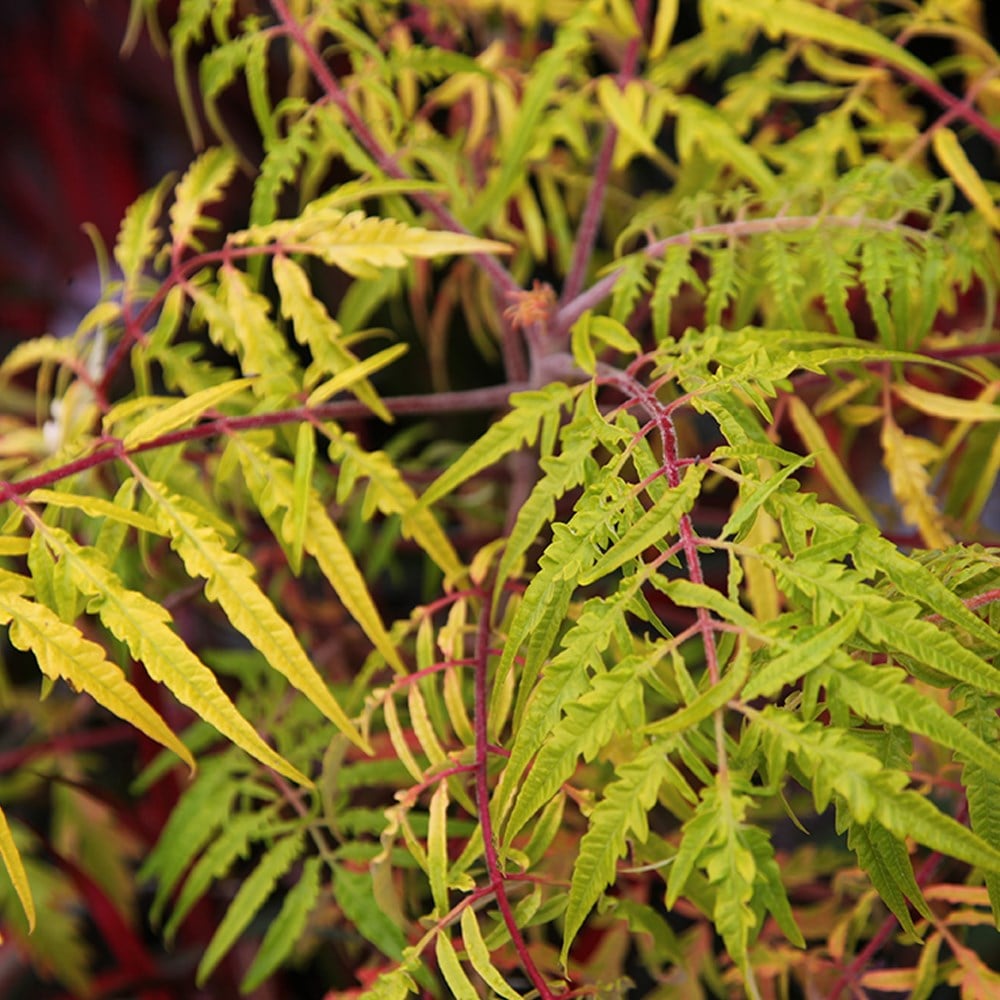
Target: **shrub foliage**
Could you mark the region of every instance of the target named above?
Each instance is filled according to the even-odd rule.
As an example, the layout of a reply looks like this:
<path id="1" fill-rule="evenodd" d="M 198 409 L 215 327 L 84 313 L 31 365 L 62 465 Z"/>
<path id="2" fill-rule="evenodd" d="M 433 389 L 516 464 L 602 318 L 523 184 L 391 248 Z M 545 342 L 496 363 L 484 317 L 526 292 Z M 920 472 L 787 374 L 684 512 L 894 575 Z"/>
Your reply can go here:
<path id="1" fill-rule="evenodd" d="M 136 782 L 144 795 L 181 761 L 192 774 L 140 876 L 156 881 L 150 916 L 171 940 L 201 898 L 240 878 L 197 969 L 205 981 L 240 937 L 263 938 L 243 985 L 249 990 L 338 927 L 345 988 L 368 998 L 611 995 L 784 995 L 790 983 L 816 997 L 890 988 L 925 997 L 941 982 L 985 998 L 1000 986 L 969 934 L 1000 917 L 1000 564 L 992 499 L 1000 467 L 996 186 L 969 139 L 997 150 L 997 55 L 981 34 L 979 5 L 703 0 L 691 31 L 689 4 L 461 0 L 445 3 L 181 0 L 167 40 L 197 155 L 186 172 L 145 194 L 124 217 L 104 294 L 71 338 L 25 342 L 4 360 L 0 612 L 11 646 L 34 655 L 47 692 L 60 678 L 166 749 Z M 48 872 L 8 785 L 0 833 L 10 930 L 32 925 Z M 71 983 L 86 975 L 82 952 L 53 960 L 47 912 L 24 945 Z M 134 0 L 130 36 L 163 29 L 156 0 Z M 937 65 L 913 54 L 927 37 L 952 47 Z"/>

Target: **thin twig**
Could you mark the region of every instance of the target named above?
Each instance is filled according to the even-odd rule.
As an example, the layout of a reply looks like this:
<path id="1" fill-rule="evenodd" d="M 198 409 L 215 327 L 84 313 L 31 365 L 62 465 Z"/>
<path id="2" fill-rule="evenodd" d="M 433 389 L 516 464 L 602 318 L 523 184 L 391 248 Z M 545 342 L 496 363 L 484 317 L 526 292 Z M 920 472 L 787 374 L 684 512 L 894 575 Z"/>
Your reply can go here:
<path id="1" fill-rule="evenodd" d="M 579 295 L 583 287 L 596 241 L 597 232 L 603 212 L 604 204 L 618 132 L 613 122 L 609 121 L 605 126 L 603 142 L 596 161 L 593 180 L 577 232 L 571 264 L 561 296 L 562 304 L 571 301 Z M 640 35 L 629 40 L 616 81 L 621 89 L 635 77 L 640 45 L 648 16 L 649 0 L 637 0 L 634 11 L 636 19 L 641 28 Z"/>
<path id="2" fill-rule="evenodd" d="M 484 852 L 491 888 L 495 890 L 499 908 L 525 972 L 537 990 L 541 1000 L 555 1000 L 555 996 L 537 967 L 526 943 L 506 892 L 505 875 L 500 869 L 491 818 L 488 767 L 490 747 L 488 736 L 488 668 L 490 644 L 490 609 L 492 605 L 492 593 L 483 593 L 482 607 L 476 635 L 474 713 L 476 785 L 476 801 L 483 838 Z"/>
<path id="3" fill-rule="evenodd" d="M 374 417 L 369 407 L 355 400 L 347 400 L 312 406 L 306 406 L 242 417 L 221 417 L 187 428 L 164 434 L 126 450 L 118 439 L 104 439 L 95 451 L 88 455 L 38 475 L 14 482 L 0 481 L 0 503 L 40 488 L 48 487 L 68 477 L 116 459 L 182 443 L 213 437 L 223 433 L 259 429 L 306 421 L 342 420 Z M 382 404 L 394 415 L 429 415 L 440 413 L 487 411 L 505 407 L 511 394 L 528 388 L 527 383 L 512 383 L 477 389 L 429 395 L 413 395 L 382 398 Z"/>
<path id="4" fill-rule="evenodd" d="M 865 228 L 877 231 L 901 233 L 915 240 L 927 240 L 930 235 L 927 231 L 893 221 L 869 218 L 857 215 L 849 216 L 827 215 L 789 216 L 779 215 L 760 219 L 737 220 L 698 227 L 662 239 L 648 245 L 642 252 L 651 259 L 661 257 L 671 246 L 695 246 L 720 240 L 730 241 L 758 234 L 807 230 L 821 225 L 849 229 Z M 599 305 L 613 290 L 625 268 L 616 268 L 558 309 L 553 322 L 553 335 L 564 334 L 584 312 Z"/>

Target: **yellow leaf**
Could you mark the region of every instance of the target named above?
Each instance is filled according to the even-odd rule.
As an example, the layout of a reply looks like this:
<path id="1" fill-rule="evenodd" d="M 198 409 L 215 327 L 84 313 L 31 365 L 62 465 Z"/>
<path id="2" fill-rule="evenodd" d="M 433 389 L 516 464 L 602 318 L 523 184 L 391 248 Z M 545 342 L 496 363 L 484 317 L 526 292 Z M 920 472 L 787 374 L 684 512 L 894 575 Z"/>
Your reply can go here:
<path id="1" fill-rule="evenodd" d="M 339 373 L 313 390 L 307 400 L 307 406 L 314 406 L 326 401 L 331 397 L 363 380 L 366 380 L 368 375 L 387 367 L 408 351 L 408 345 L 400 343 L 380 351 L 368 358 L 354 363 L 351 367 Z"/>
<path id="2" fill-rule="evenodd" d="M 490 988 L 497 994 L 507 1000 L 521 1000 L 521 995 L 510 986 L 493 964 L 488 947 L 482 934 L 473 906 L 467 906 L 462 911 L 461 920 L 462 938 L 465 945 L 469 961 Z"/>
<path id="3" fill-rule="evenodd" d="M 29 932 L 34 929 L 36 921 L 36 913 L 28 879 L 18 850 L 6 818 L 1 808 L 0 810 L 0 855 L 6 868 L 9 877 L 24 911 L 28 924 Z"/>
<path id="4" fill-rule="evenodd" d="M 929 80 L 936 79 L 933 71 L 904 48 L 861 22 L 816 5 L 808 0 L 711 0 L 706 6 L 731 18 L 757 23 L 770 38 L 776 38 L 783 34 L 811 39 L 829 47 L 838 48 L 883 60 L 891 65 L 903 67 L 911 73 Z"/>
<path id="5" fill-rule="evenodd" d="M 400 516 L 404 536 L 414 538 L 444 573 L 447 585 L 452 585 L 465 576 L 465 568 L 433 512 L 424 502 L 419 501 L 410 486 L 384 453 L 380 451 L 368 452 L 360 446 L 355 435 L 343 432 L 336 425 L 325 425 L 324 429 L 331 438 L 330 456 L 333 461 L 349 464 L 356 477 L 369 479 L 375 504 L 382 513 Z"/>
<path id="6" fill-rule="evenodd" d="M 984 182 L 972 164 L 953 131 L 943 127 L 935 130 L 932 141 L 935 156 L 956 184 L 993 229 L 1000 230 L 1000 213 Z"/>
<path id="7" fill-rule="evenodd" d="M 661 56 L 666 50 L 671 40 L 678 15 L 679 0 L 662 0 L 657 6 L 649 52 L 649 58 L 655 59 Z"/>
<path id="8" fill-rule="evenodd" d="M 212 671 L 198 658 L 169 626 L 171 616 L 163 607 L 141 594 L 130 590 L 92 554 L 77 547 L 65 533 L 41 525 L 50 545 L 59 549 L 60 563 L 69 563 L 74 584 L 91 599 L 88 610 L 97 614 L 111 633 L 124 642 L 152 679 L 164 684 L 181 703 L 189 707 L 224 736 L 259 761 L 303 785 L 311 784 L 309 779 L 273 750 L 240 713 L 221 687 Z"/>
<path id="9" fill-rule="evenodd" d="M 43 363 L 68 364 L 77 358 L 78 352 L 71 340 L 45 335 L 20 342 L 9 351 L 0 365 L 0 374 L 4 379 L 27 369 Z"/>
<path id="10" fill-rule="evenodd" d="M 294 473 L 293 497 L 288 516 L 292 526 L 292 536 L 290 552 L 290 563 L 295 575 L 301 574 L 302 560 L 308 517 L 308 502 L 311 486 L 316 452 L 315 431 L 311 424 L 304 422 L 298 427 Z"/>
<path id="11" fill-rule="evenodd" d="M 679 103 L 677 138 L 678 150 L 684 159 L 690 158 L 695 148 L 700 146 L 705 156 L 715 162 L 721 163 L 752 182 L 766 196 L 777 196 L 780 190 L 777 179 L 761 155 L 756 149 L 744 142 L 732 124 L 721 114 L 709 105 L 693 97 L 682 97 Z"/>
<path id="12" fill-rule="evenodd" d="M 438 784 L 431 798 L 429 813 L 427 848 L 430 886 L 437 916 L 444 916 L 449 910 L 447 878 L 448 859 L 447 852 L 447 811 L 449 799 L 447 781 L 441 780 Z"/>
<path id="13" fill-rule="evenodd" d="M 930 415 L 957 421 L 984 422 L 1000 421 L 1000 406 L 985 399 L 968 400 L 951 397 L 927 391 L 906 383 L 892 385 L 893 393 L 915 409 Z M 987 393 L 992 392 L 988 386 Z"/>
<path id="14" fill-rule="evenodd" d="M 242 391 L 252 382 L 252 378 L 241 378 L 219 385 L 210 387 L 196 393 L 148 416 L 142 420 L 124 436 L 123 445 L 129 450 L 192 422 L 230 397 Z"/>
<path id="15" fill-rule="evenodd" d="M 905 435 L 888 415 L 883 422 L 881 440 L 892 491 L 902 508 L 904 520 L 918 528 L 925 543 L 930 548 L 945 548 L 955 542 L 943 527 L 943 519 L 930 492 L 930 476 L 925 466 L 936 458 L 937 449 L 930 441 Z"/>
<path id="16" fill-rule="evenodd" d="M 280 221 L 251 227 L 233 234 L 229 241 L 238 245 L 255 245 L 280 244 L 284 251 L 310 253 L 349 274 L 359 277 L 375 277 L 381 268 L 402 268 L 415 258 L 426 259 L 456 255 L 509 253 L 511 248 L 503 243 L 458 233 L 433 231 L 407 225 L 396 220 L 370 217 L 359 211 L 345 214 L 335 209 L 304 215 L 297 219 Z"/>
<path id="17" fill-rule="evenodd" d="M 153 534 L 160 534 L 159 529 L 152 519 L 135 511 L 111 502 L 103 498 L 55 491 L 46 489 L 37 489 L 32 491 L 26 499 L 32 503 L 39 503 L 62 508 L 78 509 L 90 516 L 107 518 L 124 523 Z"/>
<path id="18" fill-rule="evenodd" d="M 830 447 L 825 434 L 806 404 L 798 397 L 789 397 L 790 414 L 797 431 L 808 449 L 812 452 L 829 485 L 839 499 L 859 520 L 872 525 L 878 525 L 875 518 L 834 451 Z"/>
<path id="19" fill-rule="evenodd" d="M 388 733 L 397 757 L 407 770 L 416 783 L 424 780 L 424 772 L 411 752 L 401 725 L 392 692 L 388 691 L 384 694 L 383 713 Z"/>
<path id="20" fill-rule="evenodd" d="M 205 596 L 221 605 L 233 627 L 242 633 L 266 659 L 271 667 L 283 675 L 340 729 L 349 739 L 366 752 L 371 752 L 368 743 L 331 694 L 324 681 L 306 655 L 289 625 L 255 583 L 252 564 L 241 556 L 228 550 L 215 530 L 192 513 L 188 503 L 167 492 L 164 488 L 143 476 L 140 481 L 153 502 L 157 521 L 172 540 L 171 544 L 181 557 L 189 574 L 206 579 Z"/>
<path id="21" fill-rule="evenodd" d="M 876 991 L 899 992 L 906 992 L 914 987 L 916 980 L 916 968 L 907 968 L 905 969 L 885 969 L 872 971 L 864 974 L 860 983 L 865 987 Z"/>
<path id="22" fill-rule="evenodd" d="M 221 146 L 205 151 L 188 169 L 175 189 L 175 199 L 169 211 L 171 240 L 177 248 L 194 242 L 191 237 L 197 228 L 206 228 L 210 221 L 202 216 L 202 206 L 217 201 L 221 197 L 225 186 L 235 172 L 237 165 L 236 155 Z"/>
<path id="23" fill-rule="evenodd" d="M 657 151 L 654 143 L 645 130 L 642 119 L 643 105 L 643 94 L 642 85 L 633 80 L 624 93 L 612 77 L 602 75 L 597 84 L 597 95 L 599 103 L 613 125 L 618 129 L 621 139 L 625 139 L 633 148 L 647 156 L 656 157 Z M 631 150 L 627 149 L 621 153 L 616 152 L 615 162 L 618 167 L 624 166 L 631 154 Z"/>
<path id="24" fill-rule="evenodd" d="M 64 678 L 77 690 L 85 692 L 115 715 L 131 724 L 155 741 L 172 750 L 193 770 L 196 764 L 189 751 L 154 710 L 129 683 L 120 669 L 106 659 L 104 649 L 87 639 L 74 627 L 65 623 L 47 607 L 29 601 L 4 587 L 0 592 L 0 624 L 10 623 L 9 635 L 11 643 L 18 649 L 33 652 L 43 673 L 51 679 Z"/>
<path id="25" fill-rule="evenodd" d="M 340 326 L 331 318 L 323 304 L 314 296 L 306 273 L 297 263 L 282 255 L 275 255 L 272 264 L 272 272 L 281 297 L 281 310 L 283 315 L 292 320 L 296 339 L 309 348 L 313 361 L 307 372 L 308 384 L 312 384 L 326 371 L 336 375 L 357 365 L 359 359 L 342 343 L 343 333 Z M 363 379 L 358 383 L 352 383 L 350 387 L 355 396 L 387 423 L 393 422 L 393 415 L 388 411 L 367 379 Z"/>
<path id="26" fill-rule="evenodd" d="M 305 550 L 312 555 L 343 604 L 390 666 L 399 674 L 406 673 L 406 669 L 390 637 L 351 553 L 315 489 L 309 488 L 306 500 L 306 527 L 303 543 Z M 277 508 L 292 509 L 294 490 L 289 463 L 270 455 L 251 445 L 242 437 L 233 440 L 239 450 L 239 458 L 249 488 L 276 535 L 281 537 L 283 533 L 280 524 L 274 522 L 272 515 Z"/>
<path id="27" fill-rule="evenodd" d="M 453 997 L 457 1000 L 478 1000 L 479 995 L 463 969 L 454 948 L 445 933 L 439 932 L 435 941 L 435 952 L 438 964 Z"/>

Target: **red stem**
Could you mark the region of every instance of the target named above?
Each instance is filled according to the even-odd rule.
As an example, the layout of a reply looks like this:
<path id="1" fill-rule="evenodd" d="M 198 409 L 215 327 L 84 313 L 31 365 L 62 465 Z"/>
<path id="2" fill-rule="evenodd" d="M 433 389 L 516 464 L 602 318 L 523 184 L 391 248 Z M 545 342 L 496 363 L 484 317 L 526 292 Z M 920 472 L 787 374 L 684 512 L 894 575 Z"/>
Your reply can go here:
<path id="1" fill-rule="evenodd" d="M 303 27 L 290 13 L 286 0 L 271 0 L 271 4 L 289 38 L 301 49 L 315 77 L 330 101 L 337 107 L 355 136 L 381 170 L 389 177 L 402 180 L 411 179 L 373 134 L 361 116 L 352 106 L 347 96 L 316 48 L 309 40 Z M 486 274 L 501 298 L 522 290 L 508 270 L 493 255 L 477 254 L 472 256 Z M 522 345 L 513 327 L 508 324 L 504 327 L 502 346 L 508 376 L 519 381 L 527 376 L 527 366 Z M 412 192 L 408 196 L 422 208 L 436 218 L 445 231 L 469 235 L 469 230 L 441 203 L 427 192 Z"/>
<path id="2" fill-rule="evenodd" d="M 902 65 L 895 63 L 892 68 L 941 105 L 974 127 L 996 147 L 1000 147 L 1000 130 L 968 103 L 968 98 L 958 98 L 941 85 Z"/>
<path id="3" fill-rule="evenodd" d="M 106 440 L 91 454 L 33 477 L 15 482 L 0 481 L 0 503 L 58 482 L 70 476 L 116 459 L 185 442 L 207 438 L 221 434 L 277 426 L 292 422 L 353 419 L 372 415 L 368 407 L 353 399 L 310 407 L 306 406 L 243 417 L 220 417 L 188 428 L 167 433 L 126 451 L 117 440 Z M 389 411 L 397 415 L 413 415 L 478 411 L 505 407 L 511 393 L 528 389 L 527 384 L 512 384 L 446 393 L 392 397 L 381 400 Z"/>
<path id="4" fill-rule="evenodd" d="M 572 260 L 560 301 L 566 303 L 576 298 L 582 290 L 592 255 L 602 214 L 618 131 L 615 125 L 609 121 L 605 126 L 603 142 L 597 158 L 593 181 L 577 233 Z M 635 77 L 640 45 L 648 16 L 649 0 L 637 0 L 634 11 L 636 20 L 640 26 L 640 34 L 628 43 L 617 78 L 618 85 L 622 88 Z"/>
<path id="5" fill-rule="evenodd" d="M 55 736 L 46 741 L 10 750 L 0 754 L 0 775 L 26 766 L 31 759 L 105 746 L 118 743 L 135 741 L 137 733 L 133 726 L 123 725 L 110 725 L 97 730 Z"/>
<path id="6" fill-rule="evenodd" d="M 482 594 L 483 607 L 476 632 L 474 714 L 476 793 L 476 802 L 483 834 L 484 852 L 491 889 L 495 890 L 498 904 L 515 949 L 529 978 L 537 990 L 541 1000 L 555 1000 L 555 996 L 537 967 L 521 932 L 506 892 L 505 875 L 499 865 L 490 812 L 490 795 L 488 773 L 488 760 L 491 747 L 488 740 L 488 681 L 487 677 L 490 646 L 490 608 L 492 604 L 492 592 Z"/>

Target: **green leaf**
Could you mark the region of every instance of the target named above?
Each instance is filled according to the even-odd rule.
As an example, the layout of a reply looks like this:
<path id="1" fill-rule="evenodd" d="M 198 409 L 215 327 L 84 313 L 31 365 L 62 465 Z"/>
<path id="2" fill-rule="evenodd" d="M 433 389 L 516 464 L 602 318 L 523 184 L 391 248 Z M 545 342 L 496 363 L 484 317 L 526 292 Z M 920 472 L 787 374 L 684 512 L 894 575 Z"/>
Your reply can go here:
<path id="1" fill-rule="evenodd" d="M 402 960 L 406 941 L 405 935 L 389 914 L 378 903 L 378 899 L 374 892 L 372 876 L 369 871 L 355 871 L 337 864 L 333 869 L 333 889 L 336 902 L 346 917 L 357 929 L 365 939 L 375 945 L 381 953 L 396 961 Z"/>
<path id="2" fill-rule="evenodd" d="M 164 930 L 164 936 L 168 942 L 172 941 L 181 923 L 209 888 L 214 881 L 225 877 L 239 858 L 245 858 L 249 853 L 251 843 L 268 835 L 270 826 L 276 814 L 276 806 L 249 812 L 238 813 L 225 821 L 187 877 Z"/>
<path id="3" fill-rule="evenodd" d="M 993 871 L 1000 871 L 1000 851 L 951 817 L 941 812 L 923 795 L 906 789 L 909 775 L 885 767 L 880 759 L 870 754 L 861 742 L 851 734 L 818 724 L 794 719 L 771 705 L 753 717 L 766 736 L 797 757 L 804 773 L 810 775 L 817 807 L 822 809 L 831 789 L 842 796 L 855 822 L 863 824 L 874 818 L 900 840 L 909 837 L 944 854 Z"/>
<path id="4" fill-rule="evenodd" d="M 671 329 L 671 314 L 673 301 L 686 283 L 698 288 L 702 286 L 701 280 L 692 266 L 690 260 L 692 246 L 677 244 L 673 244 L 667 248 L 659 262 L 659 269 L 650 300 L 654 334 L 658 343 L 662 343 L 668 339 Z"/>
<path id="5" fill-rule="evenodd" d="M 719 536 L 721 540 L 729 536 L 738 536 L 741 530 L 752 521 L 758 511 L 794 472 L 803 466 L 811 463 L 812 457 L 808 456 L 784 468 L 761 483 L 750 489 L 724 526 Z"/>
<path id="6" fill-rule="evenodd" d="M 686 707 L 662 720 L 649 724 L 644 731 L 646 735 L 660 737 L 676 733 L 681 733 L 693 727 L 719 710 L 740 691 L 750 671 L 750 657 L 745 645 L 737 655 L 732 666 L 719 681 L 700 694 Z"/>
<path id="7" fill-rule="evenodd" d="M 515 566 L 534 543 L 547 524 L 555 518 L 557 501 L 571 489 L 582 484 L 587 474 L 588 465 L 587 460 L 598 443 L 612 448 L 619 436 L 601 416 L 597 409 L 593 392 L 584 392 L 578 396 L 573 420 L 560 431 L 560 454 L 540 458 L 539 465 L 544 475 L 535 483 L 529 496 L 519 509 L 516 521 L 507 540 L 497 571 L 497 589 L 508 579 Z"/>
<path id="8" fill-rule="evenodd" d="M 862 610 L 858 628 L 862 635 L 882 649 L 896 651 L 953 679 L 966 682 L 987 692 L 1000 692 L 1000 671 L 977 655 L 951 635 L 918 616 L 919 608 L 910 601 L 899 599 L 890 601 L 862 585 L 858 574 L 838 564 L 803 557 L 787 561 L 764 556 L 765 562 L 774 569 L 784 588 L 799 592 L 811 600 L 817 622 L 824 622 L 834 615 L 843 617 L 854 605 Z"/>
<path id="9" fill-rule="evenodd" d="M 250 923 L 271 894 L 278 881 L 289 869 L 301 853 L 304 845 L 304 833 L 295 832 L 278 841 L 264 856 L 254 870 L 243 882 L 230 904 L 222 920 L 212 937 L 199 963 L 196 974 L 196 983 L 200 987 Z"/>
<path id="10" fill-rule="evenodd" d="M 781 871 L 775 857 L 770 833 L 757 827 L 745 827 L 741 832 L 742 839 L 750 848 L 755 860 L 757 871 L 757 880 L 755 884 L 755 893 L 771 913 L 787 938 L 797 947 L 805 948 L 807 944 L 795 920 L 781 877 Z"/>
<path id="11" fill-rule="evenodd" d="M 541 615 L 546 624 L 545 630 L 538 629 L 532 636 L 543 634 L 543 644 L 530 644 L 521 680 L 526 706 L 521 713 L 515 711 L 514 738 L 510 755 L 493 797 L 495 817 L 498 823 L 513 805 L 517 784 L 529 763 L 559 718 L 563 707 L 581 696 L 590 686 L 588 672 L 603 669 L 602 654 L 609 644 L 614 630 L 623 623 L 633 604 L 638 582 L 607 599 L 595 598 L 586 603 L 576 623 L 564 637 L 560 653 L 549 662 L 537 687 L 531 687 L 551 644 L 558 632 L 575 583 L 569 582 L 557 594 L 558 607 L 547 611 L 548 605 L 539 605 Z M 519 616 L 515 616 L 503 657 L 515 655 L 520 641 L 514 638 Z M 523 628 L 538 628 L 525 621 Z M 531 603 L 526 592 L 524 607 Z M 531 583 L 542 579 L 539 573 Z"/>
<path id="12" fill-rule="evenodd" d="M 799 630 L 791 642 L 781 641 L 780 645 L 787 648 L 783 652 L 756 668 L 742 692 L 743 699 L 750 700 L 761 696 L 775 697 L 785 685 L 793 683 L 835 657 L 838 665 L 851 662 L 848 656 L 835 656 L 844 649 L 857 630 L 863 612 L 861 607 L 854 607 L 846 615 L 827 627 L 806 627 Z"/>
<path id="13" fill-rule="evenodd" d="M 852 555 L 859 569 L 869 574 L 883 573 L 901 593 L 921 603 L 992 649 L 1000 651 L 1000 634 L 969 609 L 957 595 L 920 562 L 903 554 L 894 544 L 873 529 L 861 530 L 852 543 Z M 834 536 L 846 536 L 857 530 L 856 526 L 843 511 L 829 504 L 822 504 L 814 497 L 785 497 L 778 495 L 774 500 L 782 512 L 795 514 Z"/>
<path id="14" fill-rule="evenodd" d="M 910 732 L 921 734 L 960 753 L 1000 779 L 1000 751 L 973 733 L 937 702 L 909 684 L 905 671 L 883 665 L 874 667 L 842 655 L 834 663 L 822 669 L 818 680 L 857 714 L 870 720 L 901 726 Z"/>
<path id="15" fill-rule="evenodd" d="M 710 884 L 716 888 L 716 898 L 713 913 L 715 927 L 725 942 L 728 952 L 742 970 L 747 963 L 747 953 L 752 936 L 758 928 L 758 921 L 751 905 L 757 873 L 756 861 L 745 840 L 742 821 L 748 798 L 733 795 L 728 788 L 722 786 L 718 788 L 720 801 L 718 816 L 722 829 L 722 837 L 715 850 L 703 862 Z"/>
<path id="16" fill-rule="evenodd" d="M 164 906 L 193 858 L 231 818 L 232 804 L 241 787 L 235 774 L 238 764 L 232 756 L 223 755 L 207 758 L 192 785 L 188 787 L 168 818 L 154 847 L 142 864 L 138 877 L 142 880 L 156 876 L 157 888 L 150 910 L 150 922 L 156 927 L 160 922 Z"/>
<path id="17" fill-rule="evenodd" d="M 624 852 L 630 834 L 642 843 L 648 836 L 648 812 L 655 802 L 660 787 L 672 767 L 667 756 L 672 744 L 662 741 L 647 745 L 634 759 L 618 768 L 616 779 L 607 786 L 604 796 L 591 814 L 588 828 L 582 839 L 572 878 L 567 906 L 561 960 L 565 966 L 570 947 L 584 920 L 607 886 L 614 881 L 616 861 Z"/>
<path id="18" fill-rule="evenodd" d="M 578 758 L 592 760 L 617 732 L 627 731 L 637 711 L 642 711 L 643 699 L 641 678 L 644 666 L 647 670 L 660 656 L 658 649 L 652 659 L 638 655 L 626 656 L 610 672 L 594 677 L 588 690 L 566 705 L 566 715 L 554 725 L 536 757 L 531 770 L 522 784 L 504 829 L 504 840 L 509 843 L 528 821 L 559 789 L 575 770 Z"/>
<path id="19" fill-rule="evenodd" d="M 561 383 L 553 383 L 543 389 L 511 394 L 511 411 L 491 425 L 487 431 L 425 491 L 420 500 L 421 506 L 430 507 L 476 474 L 496 464 L 508 454 L 535 443 L 544 424 L 559 419 L 562 409 L 570 405 L 573 399 L 573 392 Z"/>
<path id="20" fill-rule="evenodd" d="M 965 786 L 969 809 L 970 824 L 974 832 L 989 844 L 1000 843 L 1000 777 L 994 771 L 982 766 L 976 757 L 963 757 L 962 781 Z M 996 745 L 999 734 L 996 698 L 984 695 L 973 689 L 964 689 L 962 693 L 965 704 L 958 713 L 958 717 L 975 736 L 992 746 Z M 1000 873 L 986 871 L 984 877 L 995 919 L 1000 923 Z"/>
<path id="21" fill-rule="evenodd" d="M 920 937 L 910 915 L 907 903 L 908 898 L 923 917 L 931 918 L 930 910 L 914 877 L 909 855 L 903 842 L 895 837 L 875 820 L 865 824 L 851 824 L 848 836 L 848 845 L 856 852 L 861 867 L 866 871 L 884 903 L 898 919 L 901 927 L 916 939 Z"/>
<path id="22" fill-rule="evenodd" d="M 701 484 L 708 467 L 701 465 L 689 465 L 685 471 L 684 477 L 678 485 L 664 492 L 647 512 L 592 566 L 579 576 L 580 585 L 587 585 L 616 570 L 627 562 L 640 556 L 645 550 L 674 535 L 683 516 L 690 511 L 700 493 Z"/>
<path id="23" fill-rule="evenodd" d="M 302 937 L 309 915 L 315 906 L 319 895 L 321 860 L 312 856 L 304 863 L 302 872 L 296 884 L 286 895 L 280 911 L 268 928 L 258 952 L 240 984 L 240 993 L 246 993 L 254 990 L 279 968 L 292 952 Z"/>

